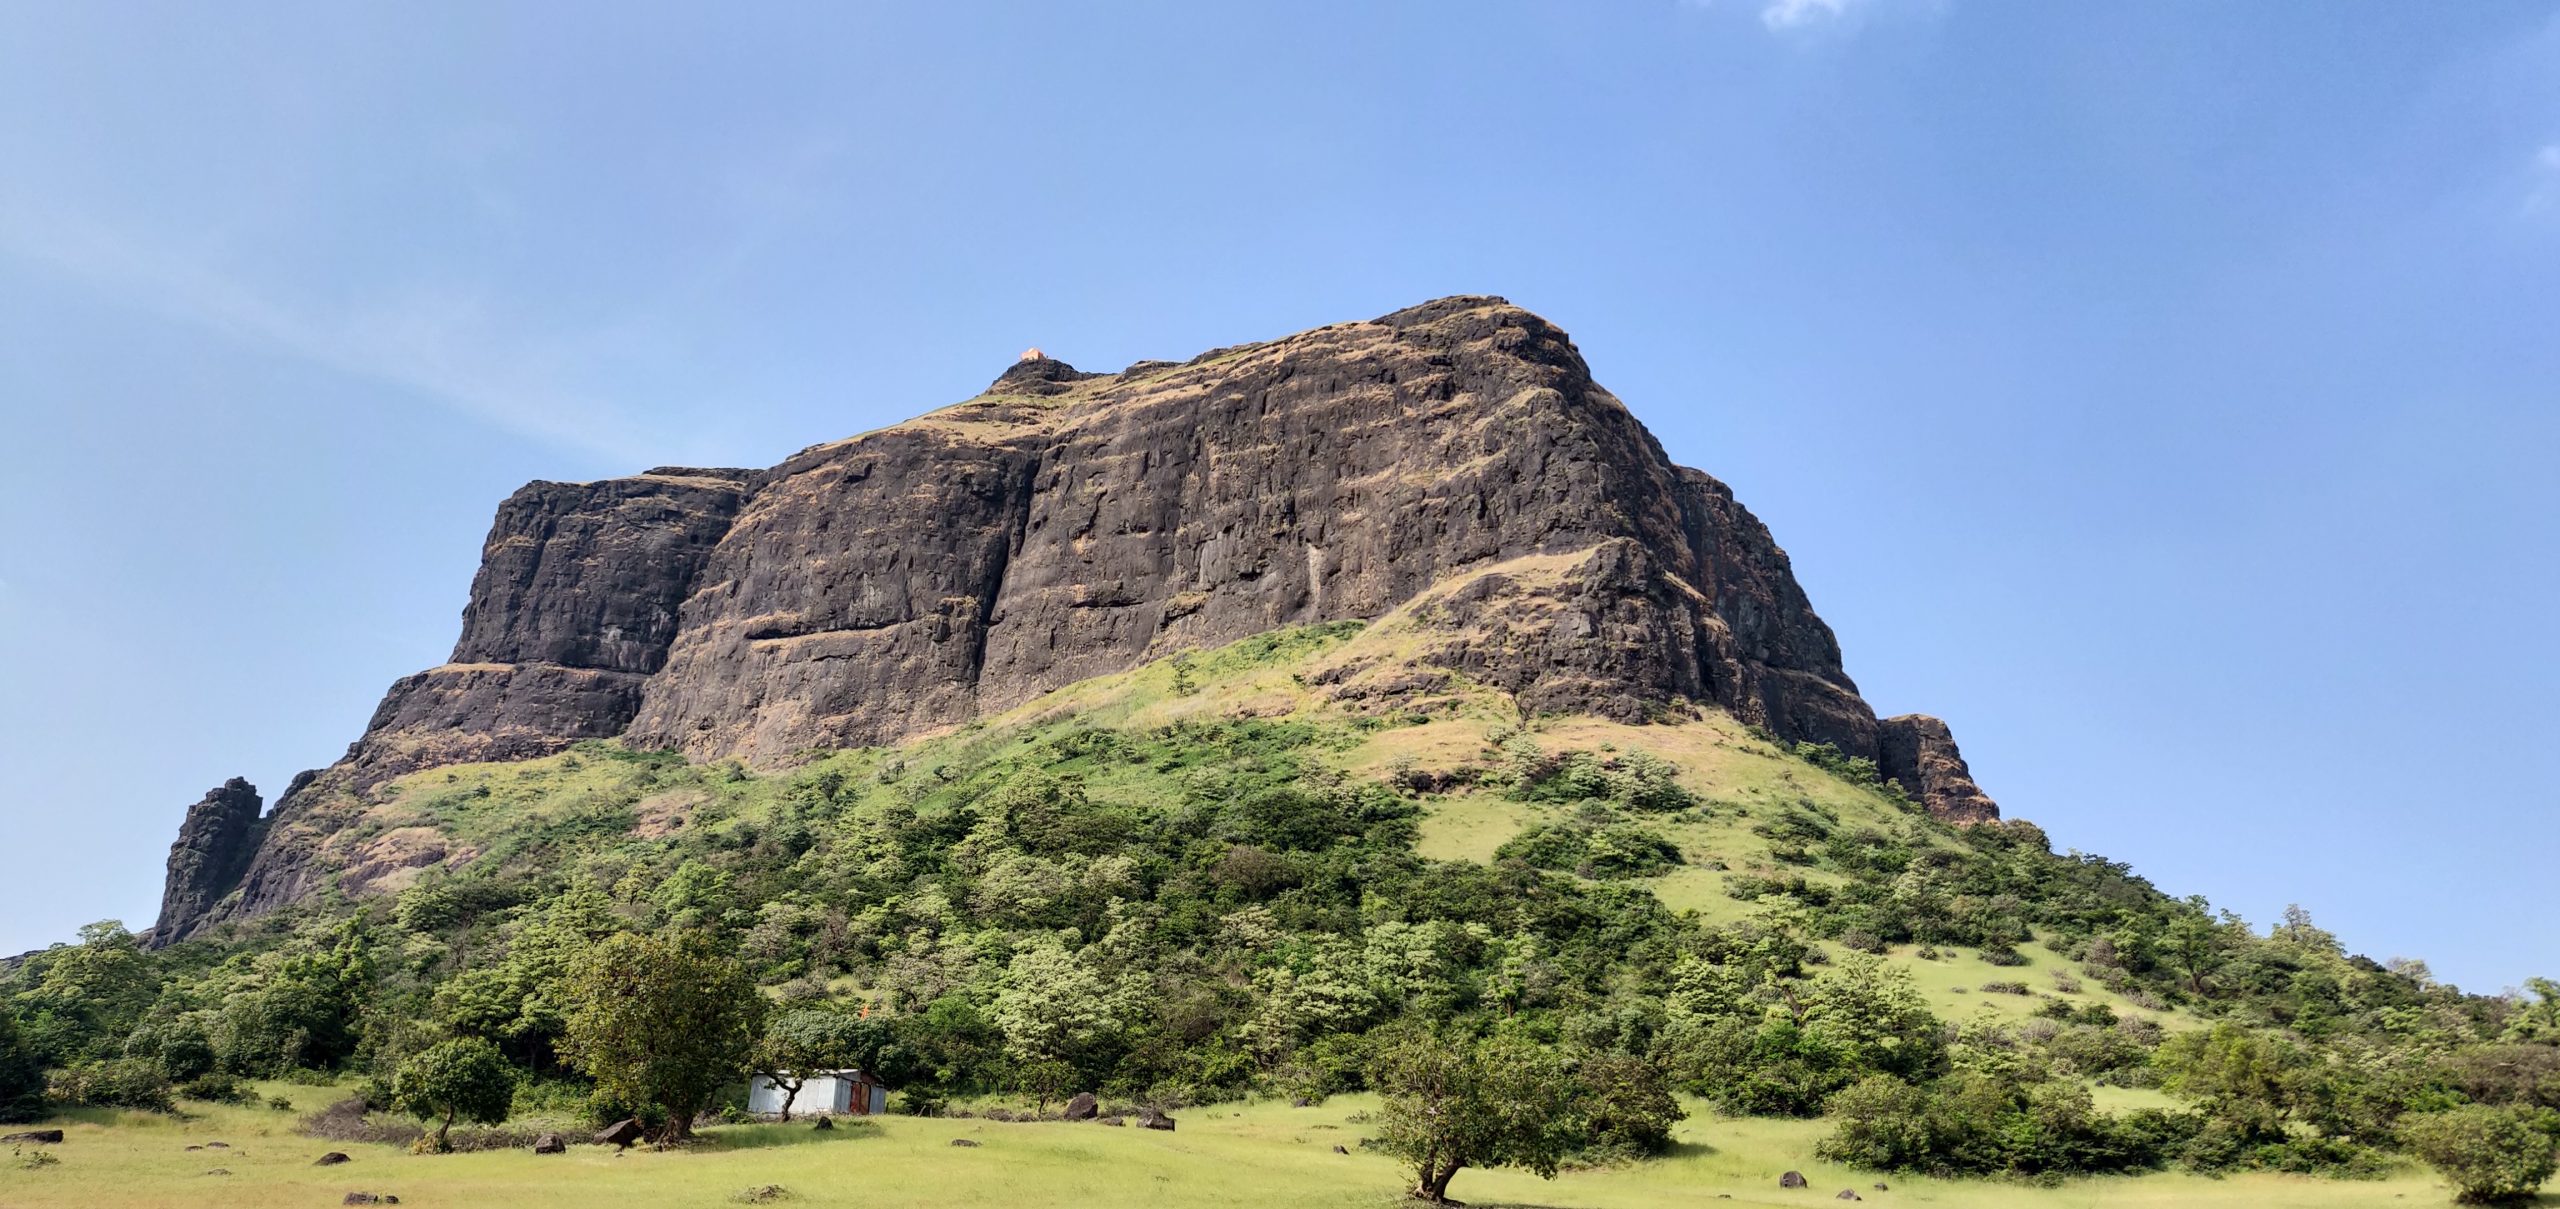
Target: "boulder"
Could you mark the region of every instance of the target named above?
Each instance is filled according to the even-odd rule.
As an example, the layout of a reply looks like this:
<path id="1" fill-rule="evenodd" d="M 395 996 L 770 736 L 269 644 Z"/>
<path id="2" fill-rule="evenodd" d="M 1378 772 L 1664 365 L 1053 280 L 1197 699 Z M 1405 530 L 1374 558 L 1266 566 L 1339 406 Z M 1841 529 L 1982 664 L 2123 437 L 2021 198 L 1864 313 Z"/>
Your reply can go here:
<path id="1" fill-rule="evenodd" d="M 596 1144 L 626 1148 L 644 1139 L 646 1131 L 635 1118 L 627 1118 L 608 1127 L 594 1136 Z"/>
<path id="2" fill-rule="evenodd" d="M 1175 1119 L 1153 1108 L 1143 1108 L 1139 1114 L 1139 1125 L 1143 1128 L 1164 1131 L 1173 1131 L 1177 1128 Z"/>
<path id="3" fill-rule="evenodd" d="M 0 1135 L 0 1143 L 60 1144 L 66 1139 L 62 1129 L 45 1129 Z"/>
<path id="4" fill-rule="evenodd" d="M 812 1124 L 813 1131 L 831 1131 L 835 1128 L 832 1117 L 826 1116 L 818 1116 Z"/>
<path id="5" fill-rule="evenodd" d="M 1804 1188 L 1808 1186 L 1808 1180 L 1799 1172 L 1790 1170 L 1786 1172 L 1780 1177 L 1779 1184 L 1781 1188 L 1791 1189 Z"/>
<path id="6" fill-rule="evenodd" d="M 533 1151 L 538 1154 L 555 1154 L 564 1153 L 566 1148 L 564 1139 L 557 1132 L 545 1132 L 538 1136 L 533 1145 Z"/>
<path id="7" fill-rule="evenodd" d="M 1077 1094 L 1068 1101 L 1062 1112 L 1063 1119 L 1071 1121 L 1080 1121 L 1093 1120 L 1099 1116 L 1099 1107 L 1097 1099 L 1091 1092 Z"/>
<path id="8" fill-rule="evenodd" d="M 342 1152 L 326 1152 L 315 1161 L 314 1166 L 331 1166 L 344 1164 L 351 1161 L 350 1156 Z"/>

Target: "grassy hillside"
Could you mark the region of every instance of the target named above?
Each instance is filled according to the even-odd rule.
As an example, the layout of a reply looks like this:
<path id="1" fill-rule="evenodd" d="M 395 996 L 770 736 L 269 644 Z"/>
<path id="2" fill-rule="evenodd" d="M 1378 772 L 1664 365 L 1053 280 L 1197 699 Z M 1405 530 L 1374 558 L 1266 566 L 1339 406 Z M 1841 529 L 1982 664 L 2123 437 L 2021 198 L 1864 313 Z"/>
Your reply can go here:
<path id="1" fill-rule="evenodd" d="M 0 1167 L 0 1204 L 265 1204 L 374 1190 L 414 1203 L 694 1204 L 777 1183 L 806 1203 L 1382 1204 L 1412 1175 L 1358 1143 L 1379 1103 L 1369 1076 L 1380 1048 L 1408 1035 L 1519 1040 L 1680 1093 L 1689 1117 L 1647 1141 L 1587 1139 L 1561 1180 L 1469 1169 L 1455 1187 L 1466 1201 L 1528 1205 L 1810 1204 L 1852 1187 L 1872 1200 L 1955 1205 L 2354 1205 L 2441 1195 L 2398 1150 L 2402 1118 L 2467 1103 L 2560 1108 L 2560 999 L 2487 1000 L 2346 954 L 2302 915 L 2263 935 L 2094 857 L 2055 854 L 2029 823 L 1954 828 L 1927 817 L 1859 760 L 1779 742 L 1708 709 L 1641 724 L 1520 715 L 1504 694 L 1456 680 L 1418 697 L 1369 691 L 1411 669 L 1417 631 L 1398 618 L 1282 631 L 1083 683 L 899 749 L 819 752 L 765 771 L 592 742 L 543 760 L 436 768 L 324 805 L 323 893 L 246 929 L 146 955 L 112 927 L 0 975 L 1 1015 L 73 1124 L 55 1164 Z M 1179 1133 L 900 1115 L 827 1137 L 794 1127 L 724 1126 L 682 1153 L 416 1156 L 296 1136 L 285 1113 L 188 1103 L 193 1119 L 117 1111 L 192 1080 L 316 1071 L 379 1099 L 394 1069 L 443 1037 L 487 1039 L 525 1079 L 517 1116 L 582 1132 L 589 1088 L 563 1041 L 573 971 L 620 933 L 709 935 L 777 1007 L 859 1016 L 905 1110 L 1087 1090 L 1180 1111 Z M 351 1167 L 309 1168 L 324 1148 L 358 1154 Z M 1932 1179 L 1912 1171 L 2006 1173 L 2008 1180 Z M 234 1145 L 217 1159 L 185 1146 L 218 1135 Z M 1790 1168 L 1815 1177 L 1808 1192 L 1775 1188 Z M 1879 1169 L 1822 1163 L 1816 1147 Z"/>

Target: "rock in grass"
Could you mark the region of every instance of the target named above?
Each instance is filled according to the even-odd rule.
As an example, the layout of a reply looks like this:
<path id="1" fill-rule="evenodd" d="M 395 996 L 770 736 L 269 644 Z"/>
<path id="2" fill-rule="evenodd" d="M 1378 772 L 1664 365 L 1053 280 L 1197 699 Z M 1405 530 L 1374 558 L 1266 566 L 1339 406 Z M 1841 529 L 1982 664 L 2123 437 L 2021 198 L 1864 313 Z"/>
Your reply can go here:
<path id="1" fill-rule="evenodd" d="M 594 1136 L 595 1143 L 602 1145 L 611 1145 L 626 1149 L 641 1140 L 646 1132 L 636 1119 L 627 1118 L 608 1127 Z"/>
<path id="2" fill-rule="evenodd" d="M 346 1153 L 332 1151 L 324 1154 L 315 1161 L 314 1166 L 330 1166 L 344 1164 L 352 1161 Z"/>
<path id="3" fill-rule="evenodd" d="M 533 1145 L 533 1151 L 538 1154 L 557 1154 L 565 1152 L 565 1141 L 557 1132 L 545 1132 L 537 1137 Z"/>
<path id="4" fill-rule="evenodd" d="M 1793 1189 L 1808 1187 L 1808 1180 L 1798 1171 L 1787 1171 L 1780 1177 L 1779 1184 L 1781 1188 Z"/>
<path id="5" fill-rule="evenodd" d="M 832 1118 L 827 1116 L 818 1116 L 812 1126 L 813 1130 L 820 1131 L 831 1131 L 835 1128 Z"/>
<path id="6" fill-rule="evenodd" d="M 1083 1092 L 1075 1095 L 1067 1103 L 1062 1112 L 1063 1119 L 1071 1121 L 1080 1121 L 1093 1120 L 1099 1116 L 1099 1107 L 1097 1098 L 1091 1092 Z"/>
<path id="7" fill-rule="evenodd" d="M 954 1147 L 975 1148 L 981 1145 L 978 1141 L 966 1138 L 953 1138 L 949 1144 Z"/>
<path id="8" fill-rule="evenodd" d="M 1836 1195 L 1835 1200 L 1859 1201 L 1863 1199 L 1855 1190 L 1844 1189 Z"/>
<path id="9" fill-rule="evenodd" d="M 60 1144 L 66 1139 L 62 1129 L 48 1129 L 22 1132 L 5 1135 L 0 1135 L 0 1142 L 9 1143 Z"/>
<path id="10" fill-rule="evenodd" d="M 231 1173 L 228 1169 L 218 1168 L 210 1169 L 203 1173 L 206 1176 L 229 1176 Z"/>
<path id="11" fill-rule="evenodd" d="M 729 1198 L 737 1203 L 758 1204 L 772 1203 L 788 1199 L 794 1196 L 786 1187 L 776 1184 L 745 1189 Z"/>
<path id="12" fill-rule="evenodd" d="M 1165 1131 L 1173 1131 L 1177 1128 L 1175 1119 L 1153 1108 L 1142 1108 L 1139 1114 L 1139 1124 L 1142 1128 Z"/>

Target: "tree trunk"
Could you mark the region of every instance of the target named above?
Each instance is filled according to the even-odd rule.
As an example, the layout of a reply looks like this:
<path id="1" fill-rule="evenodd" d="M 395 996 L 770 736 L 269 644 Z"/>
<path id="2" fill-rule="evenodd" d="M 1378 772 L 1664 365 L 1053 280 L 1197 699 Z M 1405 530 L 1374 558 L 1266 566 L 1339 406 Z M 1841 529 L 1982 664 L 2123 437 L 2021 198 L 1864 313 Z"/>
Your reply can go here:
<path id="1" fill-rule="evenodd" d="M 448 1108 L 440 1122 L 436 1137 L 435 1148 L 438 1153 L 450 1152 L 449 1133 L 454 1117 L 454 1112 Z"/>
<path id="2" fill-rule="evenodd" d="M 797 1094 L 805 1081 L 795 1081 L 785 1086 L 780 1080 L 775 1080 L 775 1085 L 783 1089 L 784 1093 L 779 1118 L 782 1123 L 789 1123 L 791 1119 L 791 1108 Z"/>
<path id="3" fill-rule="evenodd" d="M 1462 1169 L 1463 1163 L 1452 1161 L 1443 1166 L 1438 1165 L 1436 1154 L 1427 1157 L 1421 1167 L 1417 1186 L 1411 1193 L 1412 1198 L 1436 1205 L 1456 1205 L 1447 1196 L 1447 1188 L 1456 1173 Z"/>

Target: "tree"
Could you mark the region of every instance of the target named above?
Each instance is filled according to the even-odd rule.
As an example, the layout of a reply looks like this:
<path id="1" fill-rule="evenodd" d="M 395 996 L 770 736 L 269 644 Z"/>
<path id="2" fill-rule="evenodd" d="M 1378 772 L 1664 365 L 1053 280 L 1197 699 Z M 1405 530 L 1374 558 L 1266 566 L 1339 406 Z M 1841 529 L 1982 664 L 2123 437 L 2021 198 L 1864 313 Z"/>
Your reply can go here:
<path id="1" fill-rule="evenodd" d="M 1414 1167 L 1417 1174 L 1411 1197 L 1445 1205 L 1450 1180 L 1465 1167 L 1518 1166 L 1550 1179 L 1584 1132 L 1571 1071 L 1546 1049 L 1528 1043 L 1433 1037 L 1415 1033 L 1380 1052 L 1369 1078 L 1385 1097 L 1380 1116 L 1381 1144 Z"/>
<path id="2" fill-rule="evenodd" d="M 640 934 L 618 934 L 598 944 L 578 965 L 571 987 L 563 1041 L 563 1056 L 598 1082 L 599 1090 L 628 1104 L 655 1104 L 667 1113 L 661 1141 L 690 1138 L 693 1119 L 720 1089 L 748 1066 L 767 1006 L 744 965 L 724 955 L 706 935 L 692 932 L 672 941 Z"/>
<path id="3" fill-rule="evenodd" d="M 0 1005 L 0 1124 L 35 1120 L 43 1114 L 45 1085 L 43 1067 L 21 1038 L 14 1014 Z"/>
<path id="4" fill-rule="evenodd" d="M 2550 1113 L 2475 1105 L 2420 1115 L 2403 1126 L 2403 1135 L 2416 1155 L 2439 1171 L 2453 1186 L 2461 1203 L 2483 1204 L 2526 1200 L 2555 1172 L 2555 1130 L 2560 1124 Z"/>
<path id="5" fill-rule="evenodd" d="M 784 1093 L 780 1118 L 789 1122 L 793 1101 L 809 1079 L 829 1071 L 866 1065 L 879 1047 L 881 1038 L 862 1021 L 834 1010 L 802 1009 L 784 1013 L 772 1021 L 757 1044 L 752 1071 L 770 1081 Z"/>
<path id="6" fill-rule="evenodd" d="M 2254 1032 L 2226 1021 L 2217 1023 L 2209 1030 L 2180 1034 L 2161 1045 L 2152 1059 L 2163 1075 L 2163 1087 L 2171 1093 L 2196 1099 L 2207 1114 L 2229 1125 L 2244 1140 L 2282 1141 L 2286 1123 L 2300 1104 L 2312 1057 L 2284 1039 Z"/>
<path id="7" fill-rule="evenodd" d="M 408 1059 L 397 1069 L 391 1089 L 395 1108 L 436 1124 L 431 1149 L 438 1153 L 450 1151 L 449 1130 L 457 1119 L 493 1126 L 505 1120 L 510 1110 L 517 1080 L 514 1069 L 495 1046 L 481 1038 L 467 1037 L 446 1041 Z"/>
<path id="8" fill-rule="evenodd" d="M 1131 997 L 1078 956 L 1053 943 L 1024 949 L 1013 958 L 1001 979 L 990 1014 L 1004 1038 L 1006 1053 L 1019 1063 L 1063 1062 L 1081 1069 L 1092 1063 L 1097 1051 L 1120 1036 L 1122 1022 L 1137 1014 Z"/>
<path id="9" fill-rule="evenodd" d="M 2518 996 L 2515 1000 L 2516 1005 L 2508 1026 L 2507 1040 L 2521 1042 L 2560 1043 L 2560 981 L 2538 977 L 2526 979 L 2526 988 L 2533 997 L 2530 1001 Z"/>

